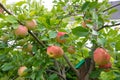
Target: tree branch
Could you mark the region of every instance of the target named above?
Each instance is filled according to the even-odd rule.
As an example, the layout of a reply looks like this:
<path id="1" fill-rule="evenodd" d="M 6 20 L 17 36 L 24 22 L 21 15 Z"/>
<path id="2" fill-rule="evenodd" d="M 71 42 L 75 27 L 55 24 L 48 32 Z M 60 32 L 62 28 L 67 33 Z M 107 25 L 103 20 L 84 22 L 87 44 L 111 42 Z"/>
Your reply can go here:
<path id="1" fill-rule="evenodd" d="M 115 7 L 120 6 L 120 3 L 117 4 L 112 6 L 102 11 L 105 12 Z"/>
<path id="2" fill-rule="evenodd" d="M 76 69 L 75 68 L 66 55 L 64 54 L 63 56 L 67 63 L 76 74 L 76 75 L 78 79 L 79 80 L 81 80 L 79 71 Z"/>
<path id="3" fill-rule="evenodd" d="M 56 74 L 62 78 L 64 80 L 66 80 L 62 75 L 55 71 L 51 70 L 46 70 Z"/>
<path id="4" fill-rule="evenodd" d="M 29 30 L 28 31 L 28 32 L 38 43 L 44 47 L 46 47 L 44 43 L 40 40 L 38 38 L 34 33 Z M 13 16 L 15 15 L 9 11 L 8 12 L 8 8 L 7 10 L 2 3 L 0 3 L 0 7 L 10 15 L 14 15 Z M 19 21 L 20 20 L 17 20 L 19 24 L 24 25 L 24 24 Z"/>
<path id="5" fill-rule="evenodd" d="M 120 25 L 120 23 L 116 23 L 116 24 L 109 25 L 105 25 L 98 29 L 96 30 L 98 31 L 102 30 L 104 28 L 108 27 L 112 27 Z"/>

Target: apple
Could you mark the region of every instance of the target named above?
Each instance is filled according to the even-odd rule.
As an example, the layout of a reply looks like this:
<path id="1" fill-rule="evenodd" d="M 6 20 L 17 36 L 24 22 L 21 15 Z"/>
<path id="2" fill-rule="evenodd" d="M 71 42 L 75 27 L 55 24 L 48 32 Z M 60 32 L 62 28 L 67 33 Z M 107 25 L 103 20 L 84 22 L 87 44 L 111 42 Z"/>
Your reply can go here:
<path id="1" fill-rule="evenodd" d="M 112 67 L 112 63 L 110 62 L 104 65 L 99 65 L 99 68 L 107 69 Z"/>
<path id="2" fill-rule="evenodd" d="M 106 53 L 108 52 L 104 49 L 102 48 L 98 48 L 94 51 L 93 58 L 96 64 L 100 65 L 104 65 L 108 63 L 109 61 L 110 63 L 110 57 L 109 53 Z"/>
<path id="3" fill-rule="evenodd" d="M 15 29 L 15 34 L 16 36 L 23 37 L 27 35 L 28 34 L 28 30 L 25 26 L 21 25 L 20 24 L 16 30 Z"/>
<path id="4" fill-rule="evenodd" d="M 57 42 L 61 43 L 65 43 L 66 41 L 66 39 L 62 39 L 60 38 L 66 34 L 66 32 L 58 32 L 56 38 Z"/>
<path id="5" fill-rule="evenodd" d="M 0 39 L 4 42 L 7 42 L 9 40 L 9 36 L 6 34 L 2 36 L 1 37 Z"/>
<path id="6" fill-rule="evenodd" d="M 30 44 L 27 44 L 24 48 L 23 46 L 23 51 L 30 52 L 32 52 L 33 45 L 29 43 Z"/>
<path id="7" fill-rule="evenodd" d="M 56 46 L 52 45 L 54 46 L 49 46 L 47 49 L 47 53 L 50 57 L 54 58 L 58 58 L 62 56 L 63 56 L 64 52 L 62 48 L 58 46 Z"/>
<path id="8" fill-rule="evenodd" d="M 18 75 L 21 76 L 25 76 L 26 74 L 25 70 L 28 68 L 25 66 L 21 66 L 18 70 Z"/>
<path id="9" fill-rule="evenodd" d="M 37 25 L 37 22 L 33 19 L 31 20 L 26 21 L 25 26 L 26 24 L 26 27 L 30 30 L 35 29 Z"/>
<path id="10" fill-rule="evenodd" d="M 4 11 L 0 6 L 0 13 L 1 15 Z"/>
<path id="11" fill-rule="evenodd" d="M 75 47 L 73 46 L 69 46 L 67 50 L 70 54 L 74 54 L 75 52 Z"/>

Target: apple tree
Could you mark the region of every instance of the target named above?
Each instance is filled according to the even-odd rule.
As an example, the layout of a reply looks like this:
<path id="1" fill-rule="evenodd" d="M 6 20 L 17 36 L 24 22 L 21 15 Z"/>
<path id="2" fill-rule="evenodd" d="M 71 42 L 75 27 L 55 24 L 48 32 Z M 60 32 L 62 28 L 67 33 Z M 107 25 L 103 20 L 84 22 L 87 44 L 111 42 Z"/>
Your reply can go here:
<path id="1" fill-rule="evenodd" d="M 107 0 L 100 2 L 97 0 L 53 0 L 53 7 L 51 10 L 47 10 L 42 3 L 42 1 L 30 0 L 23 0 L 12 4 L 8 4 L 6 0 L 1 0 L 0 5 L 0 80 L 119 80 L 120 78 L 120 62 L 119 58 L 120 54 L 120 40 L 119 25 L 120 25 L 119 21 L 113 20 L 110 19 L 111 15 L 118 10 L 114 8 L 120 5 L 119 3 L 113 6 L 109 4 Z"/>

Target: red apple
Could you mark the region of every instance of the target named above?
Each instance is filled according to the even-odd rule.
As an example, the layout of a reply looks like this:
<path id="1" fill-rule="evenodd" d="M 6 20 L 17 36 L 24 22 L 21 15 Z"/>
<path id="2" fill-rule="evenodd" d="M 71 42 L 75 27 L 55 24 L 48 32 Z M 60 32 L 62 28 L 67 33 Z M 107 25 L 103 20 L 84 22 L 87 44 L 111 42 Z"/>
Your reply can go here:
<path id="1" fill-rule="evenodd" d="M 112 67 L 112 63 L 110 62 L 104 65 L 99 65 L 99 68 L 107 69 Z"/>
<path id="2" fill-rule="evenodd" d="M 75 52 L 75 47 L 73 46 L 69 46 L 67 50 L 70 54 L 74 54 Z"/>
<path id="3" fill-rule="evenodd" d="M 62 48 L 58 46 L 49 46 L 47 49 L 47 53 L 50 57 L 54 58 L 58 58 L 62 56 L 63 56 L 64 52 Z"/>
<path id="4" fill-rule="evenodd" d="M 101 48 L 97 48 L 94 52 L 93 56 L 95 63 L 99 65 L 103 65 L 107 64 L 110 60 L 110 56 L 105 49 Z"/>
<path id="5" fill-rule="evenodd" d="M 25 23 L 26 27 L 30 30 L 35 29 L 37 25 L 37 22 L 33 19 L 31 20 L 26 21 L 26 25 Z"/>
<path id="6" fill-rule="evenodd" d="M 56 38 L 57 42 L 61 43 L 65 43 L 66 41 L 66 39 L 62 39 L 60 38 L 66 34 L 66 32 L 58 32 Z"/>
<path id="7" fill-rule="evenodd" d="M 19 76 L 23 76 L 26 75 L 25 69 L 26 71 L 27 67 L 25 66 L 21 66 L 18 70 L 18 74 Z"/>
<path id="8" fill-rule="evenodd" d="M 19 25 L 17 29 L 15 31 L 15 35 L 18 36 L 23 37 L 27 35 L 28 34 L 28 30 L 25 26 L 21 25 Z"/>

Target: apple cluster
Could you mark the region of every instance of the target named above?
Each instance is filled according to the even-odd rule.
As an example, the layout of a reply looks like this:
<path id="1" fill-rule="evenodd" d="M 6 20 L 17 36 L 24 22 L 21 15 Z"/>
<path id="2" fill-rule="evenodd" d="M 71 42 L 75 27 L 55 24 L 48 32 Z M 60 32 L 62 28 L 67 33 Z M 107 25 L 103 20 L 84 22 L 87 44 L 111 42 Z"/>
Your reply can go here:
<path id="1" fill-rule="evenodd" d="M 19 25 L 15 31 L 15 35 L 21 37 L 23 37 L 27 35 L 28 34 L 28 30 L 30 30 L 35 29 L 37 24 L 35 20 L 33 19 L 31 20 L 29 20 L 25 22 L 25 26 L 21 25 Z"/>
<path id="2" fill-rule="evenodd" d="M 62 56 L 64 53 L 63 49 L 62 48 L 58 46 L 52 45 L 53 46 L 49 46 L 47 49 L 47 53 L 50 57 L 54 58 L 58 58 Z M 56 41 L 61 44 L 65 43 L 66 41 L 65 37 L 64 39 L 61 39 L 61 37 L 62 37 L 66 34 L 68 33 L 64 32 L 58 32 L 56 37 Z M 67 50 L 70 54 L 74 54 L 75 52 L 75 47 L 73 46 L 69 46 Z"/>
<path id="3" fill-rule="evenodd" d="M 110 61 L 111 56 L 110 55 L 104 48 L 98 48 L 94 51 L 93 58 L 96 64 L 98 64 L 99 68 L 106 69 L 107 69 L 111 68 L 112 64 Z"/>

